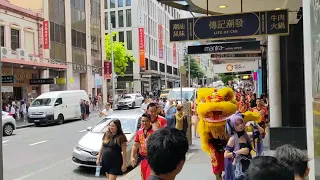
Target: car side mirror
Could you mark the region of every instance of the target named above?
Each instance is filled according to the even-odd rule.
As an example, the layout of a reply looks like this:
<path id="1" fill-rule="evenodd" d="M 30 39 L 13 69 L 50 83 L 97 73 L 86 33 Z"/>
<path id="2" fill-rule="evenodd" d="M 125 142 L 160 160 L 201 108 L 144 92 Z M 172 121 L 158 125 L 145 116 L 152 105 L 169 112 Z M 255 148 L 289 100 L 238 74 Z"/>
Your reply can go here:
<path id="1" fill-rule="evenodd" d="M 90 131 L 92 128 L 93 127 L 87 127 L 87 131 Z"/>
<path id="2" fill-rule="evenodd" d="M 57 101 L 54 105 L 54 106 L 58 106 L 59 104 Z"/>

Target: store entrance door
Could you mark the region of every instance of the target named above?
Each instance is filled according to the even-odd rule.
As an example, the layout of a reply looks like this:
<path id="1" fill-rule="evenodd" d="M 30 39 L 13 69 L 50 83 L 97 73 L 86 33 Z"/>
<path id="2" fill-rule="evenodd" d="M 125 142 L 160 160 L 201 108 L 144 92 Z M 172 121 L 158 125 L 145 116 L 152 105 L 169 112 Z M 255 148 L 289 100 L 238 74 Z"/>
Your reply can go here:
<path id="1" fill-rule="evenodd" d="M 23 91 L 22 87 L 13 87 L 13 99 L 16 100 L 21 100 L 23 96 L 22 95 L 23 92 L 22 89 Z"/>

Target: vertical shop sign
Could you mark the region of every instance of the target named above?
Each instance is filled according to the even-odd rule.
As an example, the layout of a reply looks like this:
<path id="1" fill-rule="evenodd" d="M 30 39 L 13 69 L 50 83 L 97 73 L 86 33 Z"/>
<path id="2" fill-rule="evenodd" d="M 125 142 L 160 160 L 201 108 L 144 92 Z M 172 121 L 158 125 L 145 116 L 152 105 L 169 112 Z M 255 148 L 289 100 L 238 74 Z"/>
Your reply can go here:
<path id="1" fill-rule="evenodd" d="M 47 21 L 43 21 L 43 39 L 44 37 L 43 41 L 44 45 L 43 44 L 44 49 L 49 49 L 50 47 L 50 41 L 49 37 L 50 39 L 49 30 L 49 22 Z"/>
<path id="2" fill-rule="evenodd" d="M 140 72 L 144 72 L 146 70 L 145 55 L 145 51 L 144 36 L 144 28 L 138 28 L 139 33 L 138 38 L 139 36 L 139 52 L 140 68 Z"/>
<path id="3" fill-rule="evenodd" d="M 112 64 L 111 61 L 104 61 L 104 79 L 111 79 L 112 68 Z"/>
<path id="4" fill-rule="evenodd" d="M 159 46 L 159 58 L 162 59 L 163 59 L 163 31 L 162 26 L 160 23 L 158 26 L 158 32 Z"/>
<path id="5" fill-rule="evenodd" d="M 176 43 L 173 43 L 173 64 L 177 64 L 177 54 L 176 47 Z"/>

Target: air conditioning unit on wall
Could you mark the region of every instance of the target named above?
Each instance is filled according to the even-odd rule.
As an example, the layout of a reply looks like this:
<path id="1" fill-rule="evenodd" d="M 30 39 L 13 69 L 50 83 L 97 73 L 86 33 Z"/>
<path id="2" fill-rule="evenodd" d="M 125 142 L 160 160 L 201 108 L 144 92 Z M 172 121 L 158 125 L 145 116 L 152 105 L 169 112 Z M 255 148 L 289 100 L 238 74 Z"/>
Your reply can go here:
<path id="1" fill-rule="evenodd" d="M 16 49 L 17 57 L 17 59 L 22 60 L 30 60 L 29 55 L 29 54 L 26 50 L 22 49 Z"/>
<path id="2" fill-rule="evenodd" d="M 0 47 L 1 49 L 0 57 L 3 58 L 9 58 L 10 55 L 11 57 L 11 49 L 4 47 Z"/>

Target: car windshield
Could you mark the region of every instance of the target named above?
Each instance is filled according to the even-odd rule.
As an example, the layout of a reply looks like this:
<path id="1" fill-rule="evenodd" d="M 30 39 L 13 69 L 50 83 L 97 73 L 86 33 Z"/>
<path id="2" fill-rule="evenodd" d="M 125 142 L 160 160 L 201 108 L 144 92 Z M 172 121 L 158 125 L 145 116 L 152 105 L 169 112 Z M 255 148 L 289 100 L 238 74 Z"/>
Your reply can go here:
<path id="1" fill-rule="evenodd" d="M 119 118 L 119 119 L 121 122 L 121 126 L 124 133 L 125 134 L 130 134 L 134 132 L 136 128 L 136 119 L 128 118 Z M 105 118 L 92 129 L 91 132 L 96 133 L 104 133 L 106 132 L 109 125 L 112 120 L 117 119 L 115 118 Z"/>
<path id="2" fill-rule="evenodd" d="M 178 100 L 182 99 L 181 98 L 181 92 L 179 91 L 171 91 L 169 94 L 167 99 Z M 193 100 L 195 92 L 193 91 L 182 91 L 182 98 L 185 100 Z"/>
<path id="3" fill-rule="evenodd" d="M 53 98 L 43 98 L 41 99 L 37 99 L 33 101 L 31 107 L 44 106 L 51 106 L 53 104 L 54 100 Z"/>
<path id="4" fill-rule="evenodd" d="M 127 95 L 122 98 L 124 99 L 131 99 L 132 97 L 133 96 L 129 96 Z"/>

